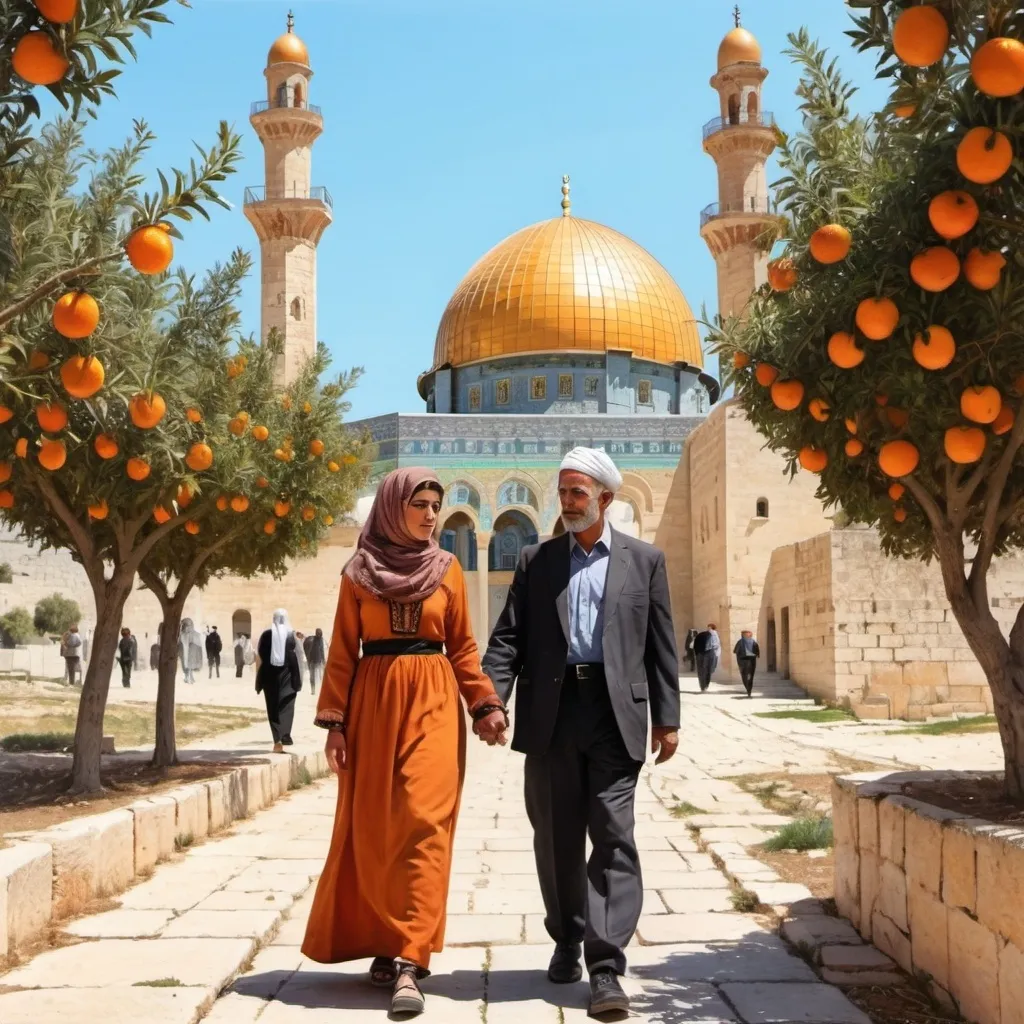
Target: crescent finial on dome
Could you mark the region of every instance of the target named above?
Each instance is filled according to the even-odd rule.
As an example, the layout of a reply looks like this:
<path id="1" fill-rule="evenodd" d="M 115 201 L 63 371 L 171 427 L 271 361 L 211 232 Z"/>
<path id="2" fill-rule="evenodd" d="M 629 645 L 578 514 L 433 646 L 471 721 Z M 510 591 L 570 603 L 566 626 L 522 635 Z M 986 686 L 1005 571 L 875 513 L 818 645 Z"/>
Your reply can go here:
<path id="1" fill-rule="evenodd" d="M 293 13 L 290 9 L 287 15 L 286 25 L 288 33 L 293 32 L 294 26 L 294 17 Z"/>
<path id="2" fill-rule="evenodd" d="M 561 203 L 562 212 L 563 217 L 567 217 L 571 216 L 570 183 L 570 178 L 568 174 L 562 176 L 562 186 L 561 191 L 563 196 Z"/>
<path id="3" fill-rule="evenodd" d="M 734 19 L 735 27 L 741 27 L 741 14 L 740 9 L 738 3 L 734 8 Z"/>

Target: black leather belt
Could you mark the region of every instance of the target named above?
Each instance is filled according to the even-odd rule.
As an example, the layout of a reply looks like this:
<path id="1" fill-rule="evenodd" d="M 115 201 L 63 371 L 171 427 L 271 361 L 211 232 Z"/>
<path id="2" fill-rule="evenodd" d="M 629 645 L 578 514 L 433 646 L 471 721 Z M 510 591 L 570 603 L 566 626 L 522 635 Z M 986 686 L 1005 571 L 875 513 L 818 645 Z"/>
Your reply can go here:
<path id="1" fill-rule="evenodd" d="M 364 641 L 362 645 L 362 657 L 406 655 L 424 655 L 443 654 L 444 648 L 443 643 L 439 641 L 433 641 L 417 638 L 398 638 L 374 641 Z"/>
<path id="2" fill-rule="evenodd" d="M 604 665 L 600 663 L 583 663 L 579 664 L 568 664 L 566 667 L 565 677 L 568 679 L 574 679 L 580 681 L 603 681 L 605 678 L 605 672 Z"/>

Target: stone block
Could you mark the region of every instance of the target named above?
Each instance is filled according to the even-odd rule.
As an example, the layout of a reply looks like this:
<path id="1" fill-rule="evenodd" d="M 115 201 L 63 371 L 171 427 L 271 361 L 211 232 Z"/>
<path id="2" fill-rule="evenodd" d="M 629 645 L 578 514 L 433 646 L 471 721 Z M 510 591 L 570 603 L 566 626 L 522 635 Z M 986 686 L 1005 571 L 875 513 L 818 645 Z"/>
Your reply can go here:
<path id="1" fill-rule="evenodd" d="M 942 857 L 942 900 L 948 907 L 963 909 L 974 915 L 977 905 L 976 837 L 968 827 L 960 827 L 954 823 L 944 831 Z"/>
<path id="2" fill-rule="evenodd" d="M 907 882 L 919 885 L 938 898 L 941 893 L 943 829 L 940 823 L 932 818 L 926 817 L 911 808 L 906 812 L 905 829 L 905 840 L 906 844 L 905 865 Z"/>
<path id="3" fill-rule="evenodd" d="M 999 992 L 1001 1015 L 1000 1024 L 1024 1024 L 1024 953 L 1015 944 L 1007 943 L 999 952 L 998 968 L 999 974 Z"/>
<path id="4" fill-rule="evenodd" d="M 228 821 L 246 818 L 250 813 L 248 805 L 248 777 L 246 768 L 238 768 L 223 778 L 226 790 L 226 805 L 228 813 Z"/>
<path id="5" fill-rule="evenodd" d="M 832 793 L 834 841 L 837 849 L 848 847 L 855 851 L 859 848 L 858 825 L 859 820 L 858 801 L 855 788 L 849 783 L 842 783 L 838 780 L 833 780 Z"/>
<path id="6" fill-rule="evenodd" d="M 135 802 L 129 808 L 134 817 L 135 877 L 148 873 L 159 861 L 168 858 L 173 851 L 176 823 L 176 805 L 174 800 L 166 797 L 155 797 Z"/>
<path id="7" fill-rule="evenodd" d="M 949 952 L 947 916 L 947 908 L 933 893 L 911 882 L 908 886 L 908 910 L 914 972 L 926 972 L 939 986 L 949 989 Z"/>
<path id="8" fill-rule="evenodd" d="M 824 946 L 820 951 L 820 962 L 824 968 L 846 972 L 856 972 L 886 970 L 895 970 L 895 965 L 891 959 L 871 945 L 844 945 Z"/>
<path id="9" fill-rule="evenodd" d="M 822 980 L 839 988 L 888 987 L 899 985 L 905 980 L 895 967 L 890 971 L 868 971 L 852 973 L 833 969 L 823 969 L 821 973 Z"/>
<path id="10" fill-rule="evenodd" d="M 246 784 L 246 804 L 247 810 L 250 815 L 262 809 L 268 805 L 264 788 L 263 768 L 269 769 L 269 765 L 250 764 L 243 768 Z"/>
<path id="11" fill-rule="evenodd" d="M 910 688 L 909 699 L 910 703 L 935 703 L 938 688 L 944 690 L 949 685 L 945 662 L 936 660 L 911 661 L 904 664 L 904 685 Z"/>
<path id="12" fill-rule="evenodd" d="M 271 790 L 274 801 L 288 791 L 290 787 L 293 759 L 291 755 L 276 755 L 271 758 Z"/>
<path id="13" fill-rule="evenodd" d="M 947 908 L 949 952 L 949 990 L 957 1001 L 964 1019 L 986 1023 L 999 1021 L 999 963 L 997 938 L 990 930 L 961 911 Z"/>
<path id="14" fill-rule="evenodd" d="M 98 867 L 96 896 L 109 896 L 121 893 L 133 883 L 135 876 L 134 855 L 135 851 L 134 836 L 134 814 L 126 808 L 88 817 L 98 836 Z"/>
<path id="15" fill-rule="evenodd" d="M 99 869 L 99 833 L 88 818 L 81 818 L 29 835 L 29 840 L 48 845 L 52 852 L 52 889 L 53 917 L 60 919 L 76 914 L 95 896 L 98 887 Z"/>
<path id="16" fill-rule="evenodd" d="M 781 934 L 784 939 L 799 949 L 805 949 L 816 952 L 824 946 L 849 945 L 862 945 L 861 938 L 851 924 L 843 919 L 822 916 L 784 921 L 781 927 Z"/>
<path id="17" fill-rule="evenodd" d="M 224 779 L 211 779 L 203 784 L 207 792 L 209 832 L 213 834 L 223 829 L 230 821 L 230 810 L 227 787 Z"/>
<path id="18" fill-rule="evenodd" d="M 834 987 L 819 983 L 734 983 L 721 985 L 722 992 L 744 1021 L 754 1024 L 772 1024 L 797 1020 L 820 1022 L 831 1024 L 870 1024 L 870 1018 L 856 1007 Z"/>
<path id="19" fill-rule="evenodd" d="M 6 878 L 0 878 L 0 958 L 6 957 L 9 953 L 8 916 L 8 901 L 7 882 Z"/>
<path id="20" fill-rule="evenodd" d="M 835 896 L 838 912 L 857 928 L 861 926 L 860 885 L 860 872 L 859 857 L 855 848 L 850 845 L 836 848 L 834 873 L 835 881 Z"/>
<path id="21" fill-rule="evenodd" d="M 26 842 L 15 844 L 0 851 L 0 888 L 6 892 L 6 927 L 8 952 L 13 952 L 35 940 L 44 933 L 52 919 L 53 905 L 53 858 L 51 846 L 40 842 Z"/>
<path id="22" fill-rule="evenodd" d="M 881 857 L 899 867 L 904 867 L 905 841 L 905 808 L 888 797 L 878 805 L 879 851 Z"/>
<path id="23" fill-rule="evenodd" d="M 888 955 L 907 972 L 912 971 L 912 950 L 910 938 L 904 931 L 899 928 L 886 916 L 876 909 L 871 924 L 872 941 L 877 948 Z"/>
<path id="24" fill-rule="evenodd" d="M 908 933 L 907 898 L 907 878 L 903 870 L 890 862 L 882 861 L 879 877 L 879 890 L 876 905 L 877 910 L 890 920 L 904 933 Z"/>
<path id="25" fill-rule="evenodd" d="M 860 930 L 865 939 L 871 940 L 871 922 L 873 914 L 878 902 L 881 879 L 881 872 L 883 861 L 873 852 L 862 852 L 860 858 Z"/>
<path id="26" fill-rule="evenodd" d="M 1024 848 L 1024 841 L 976 834 L 977 894 L 977 921 L 1024 950 Z"/>
<path id="27" fill-rule="evenodd" d="M 858 799 L 857 803 L 858 811 L 858 826 L 859 848 L 862 855 L 866 852 L 879 853 L 879 839 L 878 808 L 877 801 L 873 799 Z"/>
<path id="28" fill-rule="evenodd" d="M 175 802 L 175 839 L 177 844 L 182 847 L 190 845 L 200 834 L 200 789 L 197 785 L 172 791 L 166 795 Z M 205 812 L 206 827 L 208 831 L 208 796 L 204 790 L 201 794 L 206 798 L 203 802 L 206 806 L 202 808 Z"/>

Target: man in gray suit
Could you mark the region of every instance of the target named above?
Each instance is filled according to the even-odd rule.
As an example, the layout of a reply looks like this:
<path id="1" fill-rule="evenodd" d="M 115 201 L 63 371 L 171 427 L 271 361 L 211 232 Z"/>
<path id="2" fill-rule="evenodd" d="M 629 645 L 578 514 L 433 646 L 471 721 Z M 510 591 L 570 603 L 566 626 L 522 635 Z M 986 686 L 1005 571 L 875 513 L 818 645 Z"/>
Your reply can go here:
<path id="1" fill-rule="evenodd" d="M 635 787 L 647 750 L 648 708 L 653 726 L 651 748 L 660 764 L 673 755 L 678 744 L 679 706 L 678 664 L 664 555 L 655 547 L 612 530 L 605 515 L 622 481 L 614 463 L 603 451 L 577 447 L 564 458 L 559 477 L 559 497 L 566 534 L 524 549 L 502 613 L 493 631 L 482 665 L 506 704 L 517 681 L 513 749 L 525 753 L 525 803 L 534 834 L 534 852 L 546 911 L 545 926 L 556 945 L 547 976 L 556 984 L 581 980 L 581 944 L 590 976 L 592 1014 L 628 1011 L 629 1001 L 618 980 L 626 968 L 624 949 L 635 932 L 642 906 L 643 884 L 633 832 Z M 584 856 L 587 832 L 594 848 L 588 862 Z"/>

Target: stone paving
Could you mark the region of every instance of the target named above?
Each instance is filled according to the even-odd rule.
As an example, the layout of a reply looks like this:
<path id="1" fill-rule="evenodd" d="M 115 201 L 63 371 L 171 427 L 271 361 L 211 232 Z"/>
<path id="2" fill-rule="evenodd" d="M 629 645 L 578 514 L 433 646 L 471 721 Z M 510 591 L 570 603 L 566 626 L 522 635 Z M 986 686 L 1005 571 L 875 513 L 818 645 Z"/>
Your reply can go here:
<path id="1" fill-rule="evenodd" d="M 754 719 L 751 712 L 802 701 L 803 693 L 788 684 L 766 678 L 754 702 L 739 698 L 739 687 L 717 686 L 704 695 L 685 677 L 681 753 L 668 765 L 644 770 L 636 804 L 647 898 L 624 985 L 633 997 L 634 1019 L 662 1024 L 713 1021 L 867 1024 L 867 1019 L 838 988 L 824 982 L 773 930 L 773 918 L 737 913 L 729 900 L 733 881 L 755 891 L 763 904 L 788 908 L 812 931 L 827 921 L 802 887 L 786 885 L 744 849 L 786 819 L 771 814 L 726 776 L 771 771 L 818 771 L 835 764 L 830 751 L 895 765 L 986 767 L 998 753 L 998 741 L 986 734 L 961 740 L 886 735 L 877 725 L 826 727 L 798 721 Z M 213 1024 L 312 1024 L 385 1020 L 389 995 L 366 984 L 366 963 L 324 967 L 306 960 L 299 950 L 314 882 L 327 848 L 334 806 L 334 785 L 330 779 L 293 793 L 220 837 L 193 848 L 120 897 L 118 909 L 78 920 L 66 928 L 70 945 L 43 953 L 0 978 L 0 1021 L 6 1024 L 56 1024 L 69 1016 L 112 1024 L 191 1024 L 201 1018 Z M 432 961 L 433 976 L 424 982 L 428 1021 L 543 1024 L 586 1020 L 587 985 L 552 986 L 543 975 L 550 953 L 522 803 L 522 757 L 473 742 L 452 878 L 446 950 Z M 185 699 L 215 699 L 217 703 L 255 703 L 251 679 L 198 685 Z M 322 738 L 309 722 L 313 699 L 301 694 L 295 735 L 300 749 Z M 224 749 L 268 746 L 265 726 L 256 726 L 217 744 Z M 687 820 L 674 818 L 670 808 L 684 798 L 708 813 Z M 883 966 L 864 951 L 845 959 L 875 968 Z M 123 695 L 146 699 L 144 684 Z M 701 827 L 701 850 L 688 825 Z"/>

